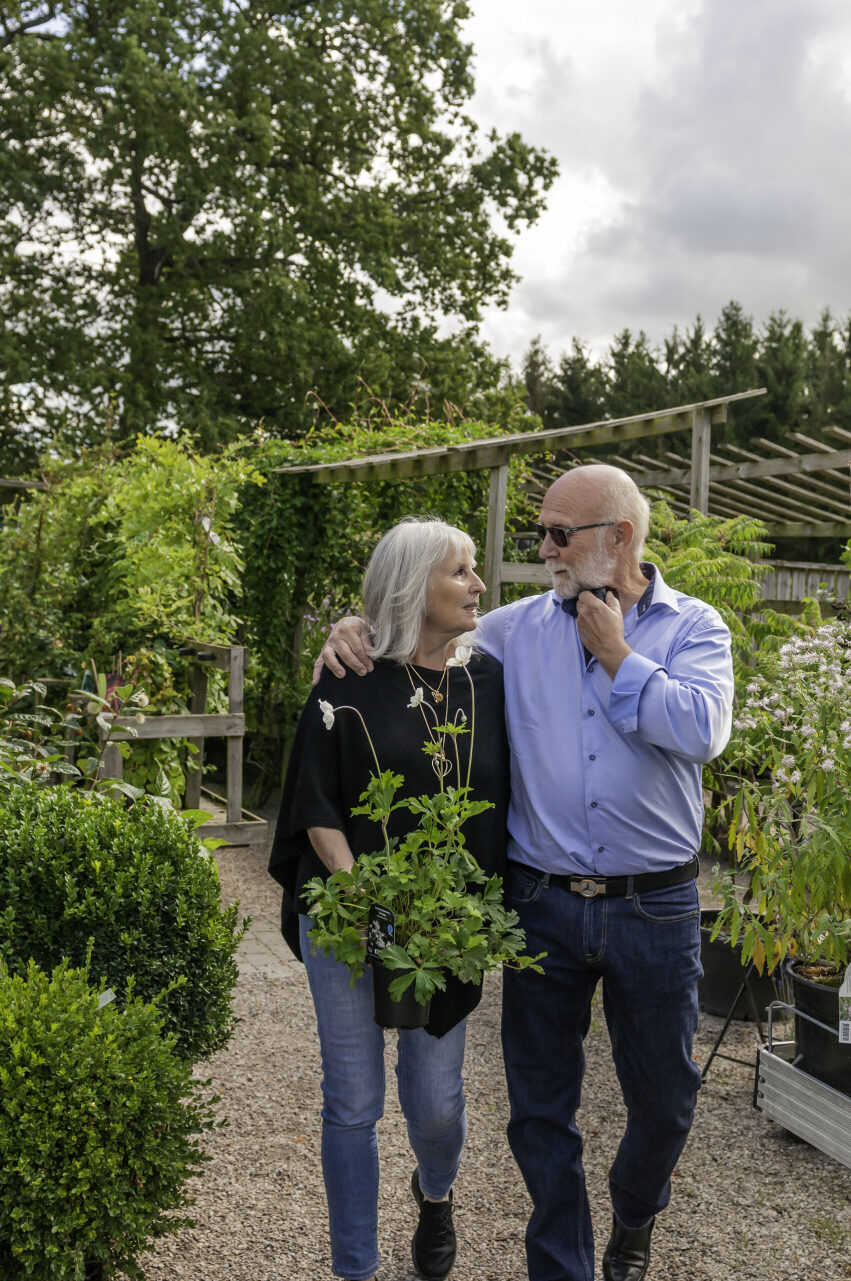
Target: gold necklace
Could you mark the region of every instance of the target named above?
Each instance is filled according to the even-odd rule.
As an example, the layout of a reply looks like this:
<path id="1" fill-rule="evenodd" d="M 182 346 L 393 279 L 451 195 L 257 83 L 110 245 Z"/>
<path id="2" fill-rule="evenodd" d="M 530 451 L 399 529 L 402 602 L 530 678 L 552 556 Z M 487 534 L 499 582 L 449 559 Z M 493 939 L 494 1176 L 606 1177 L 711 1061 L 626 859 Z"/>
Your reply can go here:
<path id="1" fill-rule="evenodd" d="M 445 752 L 445 735 L 432 729 L 421 700 L 418 705 L 425 724 L 430 741 L 438 746 L 438 751 L 430 755 L 432 767 L 441 784 L 453 766 Z M 414 695 L 417 691 L 417 686 L 414 680 L 414 675 L 408 663 L 404 664 Z M 434 695 L 435 692 L 430 685 L 428 687 Z M 436 701 L 443 701 L 442 694 Z M 444 668 L 444 677 L 449 669 Z M 448 698 L 449 686 L 447 682 L 447 696 Z M 442 684 L 443 676 L 438 686 Z M 447 717 L 449 711 L 447 702 Z"/>
<path id="2" fill-rule="evenodd" d="M 416 673 L 418 679 L 422 681 L 430 691 L 436 703 L 440 703 L 444 701 L 444 695 L 439 692 L 447 675 L 449 669 L 444 666 L 440 679 L 436 688 L 431 686 L 421 675 L 419 671 Z M 413 681 L 412 668 L 406 662 L 405 666 L 409 674 L 409 679 Z"/>

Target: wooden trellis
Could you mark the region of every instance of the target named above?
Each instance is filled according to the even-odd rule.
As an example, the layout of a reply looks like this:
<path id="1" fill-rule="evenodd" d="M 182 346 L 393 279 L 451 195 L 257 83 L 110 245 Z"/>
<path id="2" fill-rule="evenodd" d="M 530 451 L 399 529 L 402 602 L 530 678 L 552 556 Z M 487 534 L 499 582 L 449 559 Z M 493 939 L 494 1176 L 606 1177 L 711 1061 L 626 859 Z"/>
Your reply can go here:
<path id="1" fill-rule="evenodd" d="M 242 808 L 242 778 L 244 723 L 243 703 L 244 675 L 247 652 L 246 647 L 218 645 L 189 639 L 181 652 L 189 658 L 192 669 L 192 697 L 190 714 L 145 716 L 141 722 L 135 717 L 110 715 L 111 732 L 102 767 L 103 778 L 122 779 L 123 760 L 117 744 L 125 741 L 180 738 L 193 742 L 198 750 L 194 769 L 188 774 L 184 804 L 190 809 L 207 808 L 209 800 L 217 810 L 224 802 L 223 821 L 215 816 L 198 830 L 203 837 L 215 837 L 233 845 L 247 845 L 265 841 L 268 822 Z M 225 737 L 227 741 L 226 793 L 223 798 L 202 785 L 205 738 Z M 228 678 L 228 712 L 221 714 L 206 713 L 208 674 L 209 667 L 224 671 Z"/>
<path id="2" fill-rule="evenodd" d="M 502 582 L 538 584 L 549 581 L 543 567 L 503 561 L 508 464 L 512 455 L 555 454 L 553 466 L 532 468 L 540 484 L 545 487 L 556 473 L 581 464 L 575 455 L 582 450 L 582 462 L 595 461 L 588 451 L 600 446 L 690 431 L 690 453 L 669 453 L 669 465 L 661 468 L 657 459 L 608 459 L 625 467 L 642 487 L 664 493 L 676 511 L 728 516 L 745 513 L 765 520 L 769 538 L 787 536 L 851 537 L 851 434 L 837 427 L 829 433 L 845 447 L 837 449 L 793 432 L 788 439 L 804 446 L 804 453 L 766 440 L 751 441 L 749 450 L 733 445 L 712 451 L 711 426 L 725 422 L 737 402 L 766 394 L 763 388 L 645 414 L 575 426 L 321 464 L 278 468 L 283 474 L 307 474 L 317 483 L 345 483 L 418 477 L 481 469 L 490 470 L 490 493 L 484 567 L 488 609 L 498 606 Z M 843 567 L 823 567 L 837 572 L 841 595 Z"/>

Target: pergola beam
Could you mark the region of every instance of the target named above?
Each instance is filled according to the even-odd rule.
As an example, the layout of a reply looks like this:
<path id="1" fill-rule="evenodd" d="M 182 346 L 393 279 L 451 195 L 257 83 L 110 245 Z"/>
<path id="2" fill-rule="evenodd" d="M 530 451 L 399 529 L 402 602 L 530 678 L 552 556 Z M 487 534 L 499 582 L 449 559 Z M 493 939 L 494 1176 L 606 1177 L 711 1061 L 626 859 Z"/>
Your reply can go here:
<path id="1" fill-rule="evenodd" d="M 513 455 L 556 451 L 561 448 L 584 448 L 661 435 L 692 428 L 696 412 L 706 412 L 711 423 L 727 422 L 729 404 L 766 394 L 763 388 L 749 391 L 661 411 L 570 427 L 472 441 L 457 445 L 433 447 L 412 451 L 384 454 L 332 463 L 281 467 L 273 470 L 288 475 L 303 474 L 311 476 L 316 483 L 345 483 L 402 479 L 505 466 Z"/>

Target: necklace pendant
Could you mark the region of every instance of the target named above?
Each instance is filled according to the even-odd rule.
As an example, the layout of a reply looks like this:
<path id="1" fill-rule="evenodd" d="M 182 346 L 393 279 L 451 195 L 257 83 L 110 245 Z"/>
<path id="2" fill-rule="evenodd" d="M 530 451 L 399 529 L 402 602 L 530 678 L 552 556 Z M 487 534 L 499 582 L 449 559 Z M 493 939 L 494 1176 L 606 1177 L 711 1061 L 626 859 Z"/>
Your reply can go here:
<path id="1" fill-rule="evenodd" d="M 435 702 L 440 703 L 444 702 L 444 696 L 438 691 L 434 691 L 434 696 Z"/>

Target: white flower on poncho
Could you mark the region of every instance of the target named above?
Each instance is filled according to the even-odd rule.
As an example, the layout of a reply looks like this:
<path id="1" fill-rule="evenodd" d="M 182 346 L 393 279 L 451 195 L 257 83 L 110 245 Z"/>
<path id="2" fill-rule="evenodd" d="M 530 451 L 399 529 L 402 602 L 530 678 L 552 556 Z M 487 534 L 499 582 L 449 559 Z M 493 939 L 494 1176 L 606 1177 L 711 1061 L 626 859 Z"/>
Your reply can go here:
<path id="1" fill-rule="evenodd" d="M 455 650 L 454 656 L 447 659 L 445 664 L 447 667 L 462 666 L 466 666 L 470 660 L 472 653 L 472 647 L 467 645 L 458 645 Z"/>
<path id="2" fill-rule="evenodd" d="M 422 687 L 416 687 L 416 688 L 410 700 L 407 705 L 408 708 L 415 708 L 423 702 L 424 694 Z"/>

